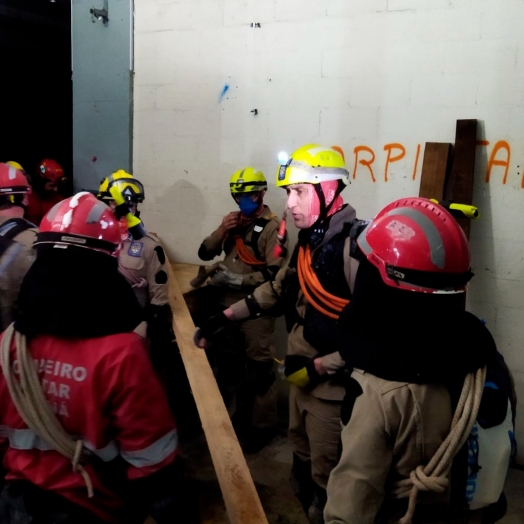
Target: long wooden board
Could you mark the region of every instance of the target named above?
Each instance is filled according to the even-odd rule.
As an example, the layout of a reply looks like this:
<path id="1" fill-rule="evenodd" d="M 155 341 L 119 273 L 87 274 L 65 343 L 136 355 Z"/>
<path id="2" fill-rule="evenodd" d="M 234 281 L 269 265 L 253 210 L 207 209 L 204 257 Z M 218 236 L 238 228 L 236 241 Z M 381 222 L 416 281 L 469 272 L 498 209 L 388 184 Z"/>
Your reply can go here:
<path id="1" fill-rule="evenodd" d="M 171 267 L 168 263 L 170 272 L 169 279 L 170 303 L 173 314 L 173 327 L 206 438 L 229 518 L 231 524 L 268 524 L 267 520 L 247 465 L 211 369 L 204 351 L 195 347 L 193 340 L 195 327 Z"/>

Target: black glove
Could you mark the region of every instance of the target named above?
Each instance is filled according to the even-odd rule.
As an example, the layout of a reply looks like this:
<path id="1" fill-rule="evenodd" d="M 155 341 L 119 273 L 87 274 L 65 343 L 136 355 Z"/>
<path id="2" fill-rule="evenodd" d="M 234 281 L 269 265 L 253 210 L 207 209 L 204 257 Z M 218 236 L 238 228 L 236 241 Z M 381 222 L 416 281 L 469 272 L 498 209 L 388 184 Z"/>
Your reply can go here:
<path id="1" fill-rule="evenodd" d="M 194 342 L 197 347 L 199 347 L 199 342 L 203 339 L 210 341 L 214 338 L 213 337 L 221 331 L 233 321 L 227 318 L 225 314 L 222 312 L 218 314 L 211 317 L 202 323 L 201 327 L 197 327 L 196 331 L 194 335 Z"/>
<path id="2" fill-rule="evenodd" d="M 284 364 L 284 374 L 290 383 L 299 387 L 313 386 L 321 382 L 322 378 L 315 369 L 314 359 L 300 355 L 290 355 L 285 357 Z"/>

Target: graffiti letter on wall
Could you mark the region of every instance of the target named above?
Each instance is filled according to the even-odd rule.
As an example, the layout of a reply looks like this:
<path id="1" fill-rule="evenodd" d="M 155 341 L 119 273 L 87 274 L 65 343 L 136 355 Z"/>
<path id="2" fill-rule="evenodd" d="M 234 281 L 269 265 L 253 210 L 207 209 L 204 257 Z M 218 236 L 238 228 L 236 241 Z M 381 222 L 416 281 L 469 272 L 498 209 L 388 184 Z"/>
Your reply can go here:
<path id="1" fill-rule="evenodd" d="M 373 182 L 377 182 L 376 181 L 371 165 L 375 159 L 375 155 L 372 149 L 366 146 L 358 146 L 354 148 L 355 158 L 355 164 L 353 173 L 352 178 L 355 179 L 356 175 L 357 168 L 359 163 L 367 167 L 369 170 Z M 364 151 L 370 153 L 371 159 L 365 160 L 367 159 L 358 159 L 359 152 L 363 152 Z"/>
<path id="2" fill-rule="evenodd" d="M 412 180 L 415 180 L 417 171 L 418 163 L 421 147 L 421 146 L 419 143 L 417 146 L 417 150 L 416 155 L 414 168 L 412 178 Z"/>
<path id="3" fill-rule="evenodd" d="M 398 143 L 392 143 L 384 145 L 384 150 L 387 151 L 387 156 L 385 168 L 385 174 L 384 174 L 386 183 L 388 180 L 388 174 L 389 164 L 401 160 L 405 155 L 405 150 L 404 146 Z M 392 156 L 392 149 L 397 148 L 400 152 L 396 156 Z"/>
<path id="4" fill-rule="evenodd" d="M 496 143 L 490 156 L 488 164 L 488 168 L 486 178 L 486 182 L 489 182 L 493 166 L 501 166 L 505 167 L 505 170 L 503 180 L 503 184 L 506 184 L 507 178 L 510 162 L 511 153 L 509 143 L 503 140 L 502 140 Z M 502 149 L 506 151 L 506 159 L 497 159 L 497 153 Z"/>

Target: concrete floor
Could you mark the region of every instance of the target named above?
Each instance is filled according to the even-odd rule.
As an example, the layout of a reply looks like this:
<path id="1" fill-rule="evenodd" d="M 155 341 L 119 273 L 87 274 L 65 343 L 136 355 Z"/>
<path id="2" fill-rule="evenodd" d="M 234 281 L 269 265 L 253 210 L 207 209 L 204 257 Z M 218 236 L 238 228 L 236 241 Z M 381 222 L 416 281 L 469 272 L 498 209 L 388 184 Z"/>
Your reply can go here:
<path id="1" fill-rule="evenodd" d="M 270 524 L 309 524 L 300 505 L 292 493 L 289 482 L 292 455 L 284 430 L 282 434 L 276 437 L 269 446 L 257 454 L 245 456 L 260 498 Z M 189 475 L 198 493 L 198 503 L 201 523 L 228 524 L 227 516 L 218 483 L 203 434 L 199 434 L 182 446 L 184 456 Z M 503 524 L 524 524 L 524 470 L 510 469 L 506 485 L 506 492 L 509 507 L 507 515 L 498 523 Z"/>

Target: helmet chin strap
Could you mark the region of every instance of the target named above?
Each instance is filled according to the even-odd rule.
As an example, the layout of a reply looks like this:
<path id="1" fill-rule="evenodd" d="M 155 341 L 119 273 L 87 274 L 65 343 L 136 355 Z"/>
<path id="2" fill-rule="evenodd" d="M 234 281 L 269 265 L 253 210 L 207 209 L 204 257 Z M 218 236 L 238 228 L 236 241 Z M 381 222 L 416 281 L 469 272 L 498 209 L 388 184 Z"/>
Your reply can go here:
<path id="1" fill-rule="evenodd" d="M 326 200 L 324 192 L 321 183 L 317 184 L 314 184 L 314 188 L 319 199 L 320 203 L 320 211 L 319 216 L 317 220 L 311 227 L 315 227 L 325 221 L 328 217 L 329 213 L 338 197 L 342 191 L 344 187 L 343 181 L 339 180 L 334 196 L 330 203 L 326 207 Z"/>
<path id="2" fill-rule="evenodd" d="M 345 186 L 341 180 L 339 179 L 335 193 L 331 202 L 327 206 L 325 195 L 323 190 L 321 184 L 314 184 L 314 189 L 319 199 L 320 205 L 320 211 L 318 219 L 305 231 L 308 231 L 309 242 L 312 248 L 314 248 L 322 242 L 329 222 L 329 213 L 332 207 Z"/>

